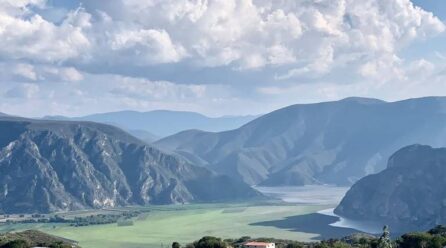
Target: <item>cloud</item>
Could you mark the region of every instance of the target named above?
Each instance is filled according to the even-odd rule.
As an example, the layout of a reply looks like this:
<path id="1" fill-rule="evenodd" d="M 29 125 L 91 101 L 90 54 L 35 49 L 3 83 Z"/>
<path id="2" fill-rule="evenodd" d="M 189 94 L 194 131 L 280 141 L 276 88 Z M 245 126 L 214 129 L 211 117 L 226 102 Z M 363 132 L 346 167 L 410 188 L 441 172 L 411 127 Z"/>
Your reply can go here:
<path id="1" fill-rule="evenodd" d="M 359 73 L 362 77 L 374 80 L 381 83 L 385 82 L 389 80 L 404 80 L 404 72 L 399 68 L 402 62 L 401 59 L 394 55 L 385 54 L 385 55 L 375 59 L 371 60 L 364 64 L 359 67 Z"/>
<path id="2" fill-rule="evenodd" d="M 0 39 L 2 42 L 0 48 L 0 56 L 4 58 L 15 60 L 25 60 L 45 62 L 62 62 L 68 59 L 80 58 L 83 53 L 87 53 L 91 37 L 87 37 L 83 30 L 90 26 L 89 20 L 90 15 L 81 9 L 71 11 L 66 17 L 61 24 L 57 25 L 44 19 L 43 17 L 33 12 L 25 6 L 34 5 L 36 8 L 43 4 L 42 1 L 19 1 L 12 4 L 12 0 L 0 3 Z"/>
<path id="3" fill-rule="evenodd" d="M 16 75 L 25 79 L 34 81 L 37 80 L 37 74 L 34 69 L 34 66 L 27 64 L 17 64 L 13 70 L 12 72 Z"/>
<path id="4" fill-rule="evenodd" d="M 188 111 L 197 111 L 213 115 L 218 114 L 210 108 L 219 108 L 226 111 L 232 111 L 235 105 L 241 105 L 245 100 L 237 98 L 237 93 L 232 92 L 232 88 L 225 85 L 186 85 L 165 81 L 151 81 L 143 78 L 131 77 L 109 74 L 84 74 L 82 79 L 73 83 L 53 81 L 30 83 L 15 83 L 0 93 L 3 98 L 0 104 L 0 109 L 6 109 L 13 113 L 28 116 L 39 116 L 57 114 L 73 116 L 101 112 L 133 109 L 143 111 L 159 109 L 168 109 Z"/>
<path id="5" fill-rule="evenodd" d="M 0 50 L 1 56 L 13 59 L 24 59 L 54 63 L 69 62 L 90 67 L 102 65 L 136 67 L 170 63 L 191 63 L 198 67 L 212 67 L 229 66 L 236 70 L 247 70 L 273 66 L 293 67 L 278 79 L 298 77 L 304 74 L 323 75 L 340 66 L 339 58 L 361 54 L 369 57 L 371 61 L 356 61 L 364 64 L 371 63 L 385 53 L 390 57 L 412 41 L 426 38 L 444 31 L 446 26 L 430 13 L 416 7 L 408 0 L 323 0 L 314 2 L 290 0 L 283 1 L 259 0 L 225 0 L 207 1 L 201 0 L 133 1 L 114 0 L 105 5 L 92 1 L 81 1 L 83 7 L 71 10 L 60 23 L 52 23 L 28 7 L 46 8 L 44 1 L 33 0 L 9 1 L 0 5 L 0 39 L 5 41 Z"/>
<path id="6" fill-rule="evenodd" d="M 424 59 L 410 60 L 405 60 L 395 57 L 382 57 L 381 59 L 364 65 L 358 68 L 363 77 L 360 82 L 341 83 L 333 80 L 338 80 L 335 78 L 327 79 L 310 83 L 267 86 L 261 86 L 256 88 L 256 92 L 259 94 L 258 99 L 262 99 L 262 103 L 266 105 L 269 103 L 276 108 L 292 104 L 292 98 L 299 95 L 299 102 L 314 102 L 336 100 L 351 96 L 378 98 L 385 100 L 392 101 L 425 96 L 442 96 L 446 95 L 446 68 L 445 64 L 436 64 L 432 61 Z M 347 72 L 342 78 L 350 76 Z"/>
<path id="7" fill-rule="evenodd" d="M 29 99 L 35 97 L 39 92 L 39 86 L 35 84 L 27 83 L 25 84 L 21 84 L 12 88 L 7 91 L 6 92 L 4 96 L 10 98 L 20 98 Z"/>
<path id="8" fill-rule="evenodd" d="M 363 1 L 347 0 L 328 0 L 313 2 L 303 1 L 237 0 L 203 1 L 121 1 L 115 0 L 105 8 L 98 5 L 85 5 L 88 12 L 99 9 L 108 15 L 107 31 L 113 33 L 116 41 L 123 37 L 124 45 L 110 53 L 118 51 L 121 59 L 125 61 L 129 58 L 139 65 L 149 65 L 159 63 L 191 63 L 198 67 L 221 67 L 228 66 L 235 70 L 247 70 L 263 68 L 269 66 L 278 67 L 283 66 L 291 69 L 275 78 L 281 80 L 287 80 L 303 76 L 318 77 L 344 66 L 345 58 L 350 56 L 347 67 L 353 63 L 360 64 L 379 63 L 383 56 L 388 57 L 397 56 L 398 52 L 415 40 L 422 40 L 444 31 L 445 25 L 430 13 L 416 7 L 408 0 L 391 1 L 383 0 L 367 0 Z M 105 51 L 109 45 L 97 44 Z"/>
<path id="9" fill-rule="evenodd" d="M 29 11 L 28 7 L 32 5 L 33 6 L 39 7 L 41 8 L 45 6 L 46 0 L 3 0 L 0 4 L 0 9 L 1 11 L 10 12 L 18 12 Z"/>
<path id="10" fill-rule="evenodd" d="M 7 81 L 16 82 L 34 82 L 38 83 L 59 82 L 72 82 L 79 81 L 83 79 L 83 74 L 73 67 L 65 67 L 59 66 L 47 65 L 24 63 L 0 63 L 0 81 L 9 82 Z"/>
<path id="11" fill-rule="evenodd" d="M 83 80 L 84 78 L 83 74 L 76 69 L 72 67 L 60 67 L 48 66 L 44 66 L 39 68 L 40 80 L 42 82 L 73 82 Z"/>
<path id="12" fill-rule="evenodd" d="M 79 71 L 72 67 L 67 67 L 69 68 L 63 68 L 59 70 L 60 75 L 62 80 L 67 81 L 79 81 L 83 79 L 84 78 L 82 74 Z"/>
<path id="13" fill-rule="evenodd" d="M 141 65 L 161 63 L 167 63 L 178 62 L 186 56 L 186 50 L 180 45 L 174 45 L 168 33 L 164 30 L 145 29 L 141 29 L 136 31 L 126 30 L 115 33 L 109 42 L 112 51 L 116 57 L 127 58 L 127 62 Z"/>
<path id="14" fill-rule="evenodd" d="M 52 1 L 38 0 L 0 1 L 0 82 L 3 96 L 7 99 L 0 107 L 14 109 L 28 113 L 34 105 L 47 112 L 83 113 L 87 110 L 101 112 L 126 108 L 144 109 L 165 108 L 195 110 L 210 113 L 233 114 L 234 110 L 244 114 L 256 107 L 264 111 L 299 101 L 323 100 L 352 95 L 362 95 L 391 98 L 391 91 L 399 91 L 394 98 L 441 92 L 434 87 L 445 87 L 442 83 L 445 69 L 441 60 L 443 49 L 438 49 L 438 56 L 425 54 L 418 56 L 407 55 L 413 44 L 421 44 L 435 36 L 445 37 L 445 24 L 429 12 L 414 6 L 410 0 L 281 0 L 155 0 L 151 1 L 133 0 L 109 0 L 106 4 L 98 0 L 76 0 L 77 4 L 70 3 L 70 7 L 53 6 Z M 29 99 L 18 106 L 17 99 Z"/>
<path id="15" fill-rule="evenodd" d="M 153 100 L 157 101 L 162 100 L 166 101 L 175 100 L 197 99 L 205 96 L 207 92 L 206 93 L 207 86 L 203 85 L 180 85 L 165 81 L 150 81 L 145 79 L 124 77 L 125 78 L 118 77 L 114 79 L 120 82 L 118 86 L 109 91 L 114 95 L 129 98 L 135 98 L 147 100 Z"/>

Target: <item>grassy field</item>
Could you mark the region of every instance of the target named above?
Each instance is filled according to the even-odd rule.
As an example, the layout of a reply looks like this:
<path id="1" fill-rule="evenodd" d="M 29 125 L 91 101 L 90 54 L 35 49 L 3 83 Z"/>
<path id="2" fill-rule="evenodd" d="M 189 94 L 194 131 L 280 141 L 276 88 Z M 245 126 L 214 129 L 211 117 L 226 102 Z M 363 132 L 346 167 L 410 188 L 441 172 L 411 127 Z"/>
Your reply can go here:
<path id="1" fill-rule="evenodd" d="M 258 222 L 281 219 L 290 216 L 312 213 L 333 206 L 285 205 L 268 205 L 258 206 L 234 204 L 228 205 L 203 204 L 199 205 L 152 207 L 151 211 L 142 218 L 136 218 L 134 226 L 119 227 L 115 224 L 81 227 L 72 227 L 61 225 L 56 226 L 45 224 L 5 226 L 0 227 L 0 231 L 7 231 L 7 228 L 22 229 L 36 228 L 58 236 L 79 241 L 82 248 L 120 248 L 124 247 L 133 248 L 170 246 L 173 241 L 190 242 L 206 235 L 211 235 L 227 238 L 237 238 L 242 236 L 283 238 L 306 241 L 315 236 L 315 234 L 301 233 L 265 226 L 254 226 L 249 224 Z"/>

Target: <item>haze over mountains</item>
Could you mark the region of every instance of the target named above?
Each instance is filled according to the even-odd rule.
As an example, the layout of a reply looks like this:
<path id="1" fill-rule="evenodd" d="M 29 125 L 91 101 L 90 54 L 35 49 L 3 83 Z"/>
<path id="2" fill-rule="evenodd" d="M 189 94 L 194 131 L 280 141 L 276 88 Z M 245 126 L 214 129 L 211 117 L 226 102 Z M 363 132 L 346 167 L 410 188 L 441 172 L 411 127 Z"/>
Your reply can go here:
<path id="1" fill-rule="evenodd" d="M 386 102 L 374 99 L 352 98 L 331 102 L 293 105 L 262 116 L 236 129 L 222 132 L 207 132 L 199 130 L 187 130 L 160 140 L 150 146 L 120 129 L 108 125 L 91 122 L 34 120 L 12 117 L 0 117 L 0 174 L 1 210 L 6 211 L 45 211 L 140 204 L 150 204 L 227 200 L 255 197 L 259 194 L 246 184 L 272 186 L 319 184 L 351 185 L 364 176 L 383 170 L 389 157 L 402 147 L 416 143 L 427 144 L 437 147 L 446 146 L 446 97 L 428 97 L 395 102 Z M 113 113 L 88 118 L 93 121 L 110 122 L 119 121 L 122 126 L 138 128 L 141 123 L 135 116 L 147 120 L 153 117 L 150 113 L 125 112 L 129 115 Z M 169 126 L 162 117 L 160 122 L 153 120 L 152 124 Z M 180 128 L 181 122 L 170 121 L 176 125 L 168 128 Z M 82 190 L 85 194 L 79 195 Z"/>
<path id="2" fill-rule="evenodd" d="M 194 166 L 175 156 L 164 153 L 117 128 L 109 125 L 87 122 L 41 121 L 21 118 L 0 117 L 0 212 L 13 213 L 46 212 L 121 206 L 139 204 L 163 204 L 189 202 L 206 202 L 244 200 L 259 196 L 260 194 L 247 185 L 226 176 L 217 175 L 205 168 Z"/>
<path id="3" fill-rule="evenodd" d="M 340 101 L 311 104 L 300 104 L 287 107 L 262 116 L 235 130 L 213 133 L 194 130 L 182 132 L 154 143 L 162 148 L 174 151 L 192 162 L 251 184 L 275 186 L 282 185 L 325 184 L 350 185 L 365 175 L 384 170 L 388 157 L 402 147 L 417 143 L 439 146 L 446 146 L 446 97 L 428 97 L 395 102 L 386 102 L 374 99 L 358 98 L 348 98 Z"/>
<path id="4" fill-rule="evenodd" d="M 197 129 L 205 131 L 215 132 L 229 130 L 237 128 L 257 117 L 255 116 L 228 116 L 213 118 L 192 112 L 172 111 L 160 110 L 146 112 L 128 111 L 113 112 L 96 114 L 80 117 L 75 117 L 71 118 L 62 116 L 47 116 L 42 118 L 52 120 L 66 120 L 89 121 L 111 124 L 125 129 L 147 141 L 154 141 L 159 138 L 174 134 L 189 129 Z"/>
<path id="5" fill-rule="evenodd" d="M 371 220 L 392 225 L 393 229 L 397 228 L 404 231 L 423 230 L 436 225 L 446 223 L 446 148 L 434 148 L 422 145 L 413 145 L 404 148 L 392 155 L 385 170 L 379 173 L 365 177 L 353 185 L 335 211 L 338 215 L 358 220 Z"/>

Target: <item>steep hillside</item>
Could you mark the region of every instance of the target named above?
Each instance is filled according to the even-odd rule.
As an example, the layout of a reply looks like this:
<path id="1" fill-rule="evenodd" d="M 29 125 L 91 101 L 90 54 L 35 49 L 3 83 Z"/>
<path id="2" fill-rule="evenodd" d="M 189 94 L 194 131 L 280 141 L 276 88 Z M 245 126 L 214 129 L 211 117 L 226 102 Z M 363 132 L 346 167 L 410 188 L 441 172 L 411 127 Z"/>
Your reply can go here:
<path id="1" fill-rule="evenodd" d="M 413 145 L 404 148 L 395 153 L 389 160 L 387 169 L 377 174 L 368 176 L 362 179 L 352 186 L 335 211 L 338 215 L 354 219 L 380 221 L 400 227 L 413 227 L 422 230 L 434 225 L 446 223 L 446 148 L 441 148 L 435 149 L 429 146 Z"/>
<path id="2" fill-rule="evenodd" d="M 350 185 L 363 176 L 383 170 L 389 156 L 398 149 L 409 144 L 420 143 L 438 146 L 446 145 L 446 98 L 431 97 L 389 103 L 374 99 L 350 98 L 339 101 L 314 104 L 303 104 L 290 106 L 265 115 L 235 130 L 217 133 L 194 131 L 186 131 L 161 140 L 155 143 L 163 148 L 174 151 L 188 159 L 219 172 L 241 179 L 250 184 L 277 185 L 297 185 L 325 183 L 343 185 Z"/>
<path id="3" fill-rule="evenodd" d="M 238 182 L 226 176 L 218 176 L 204 168 L 194 166 L 175 156 L 164 153 L 153 147 L 148 145 L 119 129 L 111 126 L 89 122 L 36 121 L 27 119 L 0 117 L 0 210 L 7 213 L 40 212 L 121 206 L 132 204 L 163 204 L 189 202 L 207 202 L 246 199 L 260 195 L 244 183 Z"/>
<path id="4" fill-rule="evenodd" d="M 67 247 L 74 248 L 79 248 L 77 242 L 59 237 L 56 237 L 39 231 L 33 230 L 29 230 L 21 232 L 14 232 L 10 233 L 0 234 L 0 247 L 16 247 L 20 248 L 31 247 L 50 247 L 69 248 Z"/>
<path id="5" fill-rule="evenodd" d="M 151 133 L 144 130 L 135 130 L 131 129 L 133 130 L 127 130 L 128 133 L 147 143 L 151 144 L 152 143 L 159 139 L 159 137 L 154 135 Z"/>

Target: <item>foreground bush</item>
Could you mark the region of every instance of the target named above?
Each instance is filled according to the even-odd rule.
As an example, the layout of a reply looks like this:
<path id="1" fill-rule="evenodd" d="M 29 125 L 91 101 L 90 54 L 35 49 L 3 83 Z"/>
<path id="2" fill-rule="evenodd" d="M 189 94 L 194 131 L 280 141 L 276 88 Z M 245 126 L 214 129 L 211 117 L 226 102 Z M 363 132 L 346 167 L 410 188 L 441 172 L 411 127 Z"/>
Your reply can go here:
<path id="1" fill-rule="evenodd" d="M 242 248 L 245 243 L 250 241 L 271 242 L 275 243 L 277 248 L 444 248 L 446 245 L 446 226 L 438 226 L 426 232 L 409 233 L 402 236 L 396 240 L 392 242 L 387 226 L 383 230 L 383 234 L 379 237 L 377 237 L 365 234 L 356 234 L 340 239 L 332 239 L 319 242 L 301 242 L 286 240 L 267 238 L 252 239 L 249 237 L 242 237 L 238 239 L 224 241 L 219 238 L 207 236 L 186 246 L 186 248 L 225 248 L 227 247 Z M 176 241 L 172 247 L 177 248 L 181 246 Z"/>
<path id="2" fill-rule="evenodd" d="M 223 241 L 219 238 L 208 236 L 206 236 L 197 241 L 193 242 L 193 243 L 188 245 L 187 247 L 190 248 L 225 248 L 229 246 L 226 242 Z"/>
<path id="3" fill-rule="evenodd" d="M 29 248 L 31 247 L 26 241 L 22 240 L 13 240 L 15 241 L 11 241 L 1 246 L 0 247 L 3 248 Z"/>

